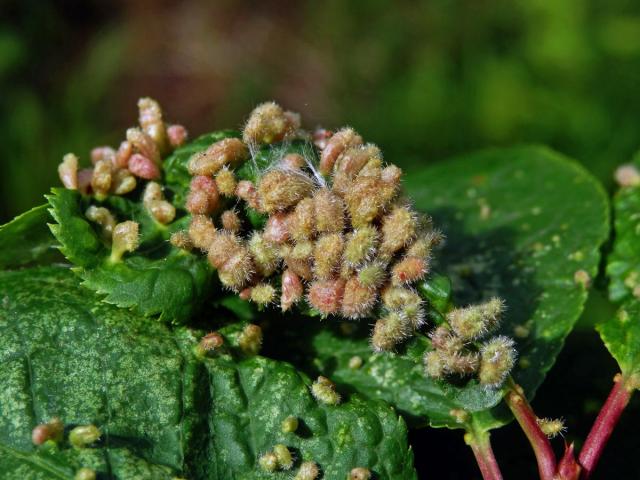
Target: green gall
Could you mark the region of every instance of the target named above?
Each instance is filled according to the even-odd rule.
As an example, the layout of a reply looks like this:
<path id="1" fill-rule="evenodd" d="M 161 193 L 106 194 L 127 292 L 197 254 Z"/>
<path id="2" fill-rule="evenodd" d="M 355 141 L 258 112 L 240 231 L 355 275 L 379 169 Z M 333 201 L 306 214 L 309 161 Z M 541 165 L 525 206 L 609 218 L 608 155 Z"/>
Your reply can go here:
<path id="1" fill-rule="evenodd" d="M 251 288 L 250 299 L 253 302 L 261 306 L 265 306 L 271 303 L 275 300 L 276 296 L 276 292 L 275 288 L 271 285 L 267 283 L 260 283 Z"/>
<path id="2" fill-rule="evenodd" d="M 267 452 L 259 458 L 259 465 L 263 471 L 271 473 L 276 471 L 278 467 L 278 459 L 274 452 Z"/>
<path id="3" fill-rule="evenodd" d="M 372 477 L 371 471 L 369 469 L 362 467 L 356 467 L 351 470 L 346 480 L 370 480 Z"/>
<path id="4" fill-rule="evenodd" d="M 409 244 L 414 238 L 417 232 L 418 224 L 416 214 L 406 207 L 398 206 L 393 208 L 391 212 L 383 218 L 382 231 L 382 241 L 380 246 L 380 250 L 383 255 L 391 256 Z"/>
<path id="5" fill-rule="evenodd" d="M 86 218 L 91 221 L 98 224 L 101 228 L 101 235 L 106 240 L 111 241 L 114 229 L 117 222 L 112 213 L 107 209 L 103 207 L 97 207 L 92 205 L 88 207 L 84 214 Z"/>
<path id="6" fill-rule="evenodd" d="M 234 196 L 237 185 L 237 182 L 234 173 L 229 168 L 225 166 L 215 175 L 215 180 L 219 193 L 224 196 L 230 198 Z"/>
<path id="7" fill-rule="evenodd" d="M 371 344 L 375 352 L 389 351 L 393 350 L 396 346 L 407 338 L 412 332 L 410 322 L 400 312 L 390 312 L 385 316 L 377 320 L 373 330 Z"/>
<path id="8" fill-rule="evenodd" d="M 281 429 L 283 433 L 292 433 L 296 431 L 299 425 L 299 419 L 293 416 L 289 416 L 283 420 L 281 425 Z"/>
<path id="9" fill-rule="evenodd" d="M 354 356 L 349 359 L 348 366 L 350 369 L 355 370 L 359 369 L 363 365 L 363 361 L 361 357 L 359 356 Z"/>
<path id="10" fill-rule="evenodd" d="M 251 356 L 256 355 L 259 353 L 262 343 L 263 338 L 262 329 L 258 325 L 250 324 L 245 326 L 238 339 L 238 344 L 243 353 Z"/>
<path id="11" fill-rule="evenodd" d="M 132 221 L 125 221 L 115 225 L 112 236 L 112 249 L 110 258 L 112 262 L 119 262 L 125 252 L 133 252 L 139 247 L 139 223 Z"/>
<path id="12" fill-rule="evenodd" d="M 558 419 L 538 418 L 537 423 L 541 430 L 547 437 L 551 439 L 556 437 L 557 435 L 561 435 L 566 429 L 564 421 L 562 419 Z"/>
<path id="13" fill-rule="evenodd" d="M 315 462 L 311 461 L 306 461 L 301 464 L 299 469 L 294 478 L 294 480 L 316 480 L 320 474 L 320 471 L 318 466 Z"/>
<path id="14" fill-rule="evenodd" d="M 151 216 L 158 222 L 164 225 L 171 223 L 175 218 L 176 212 L 175 208 L 172 204 L 165 200 L 158 200 L 147 203 L 147 209 Z"/>
<path id="15" fill-rule="evenodd" d="M 462 409 L 451 409 L 449 413 L 451 417 L 453 417 L 458 424 L 464 424 L 468 422 L 470 418 L 470 413 Z"/>
<path id="16" fill-rule="evenodd" d="M 336 391 L 334 383 L 324 376 L 319 376 L 315 382 L 311 385 L 311 394 L 320 402 L 327 405 L 336 405 L 340 403 L 341 397 Z"/>
<path id="17" fill-rule="evenodd" d="M 385 281 L 387 273 L 386 267 L 383 263 L 377 262 L 373 262 L 365 265 L 358 271 L 358 279 L 363 286 L 374 288 L 380 287 Z"/>
<path id="18" fill-rule="evenodd" d="M 110 161 L 106 160 L 100 160 L 94 165 L 93 174 L 91 180 L 91 186 L 97 199 L 103 199 L 107 197 L 110 191 L 112 182 L 112 165 Z"/>
<path id="19" fill-rule="evenodd" d="M 300 125 L 300 121 L 298 116 L 292 112 L 285 112 L 279 105 L 274 102 L 266 102 L 259 105 L 251 112 L 243 130 L 243 140 L 248 144 L 269 144 L 281 141 L 287 137 L 293 135 Z"/>
<path id="20" fill-rule="evenodd" d="M 88 446 L 92 444 L 98 440 L 101 436 L 101 431 L 94 425 L 81 425 L 83 426 L 78 426 L 72 429 L 69 434 L 69 441 L 71 445 L 77 448 L 83 448 Z"/>
<path id="21" fill-rule="evenodd" d="M 280 261 L 279 250 L 275 244 L 266 240 L 265 235 L 258 232 L 254 232 L 248 242 L 248 248 L 253 260 L 257 273 L 264 277 L 268 277 L 276 271 Z"/>
<path id="22" fill-rule="evenodd" d="M 426 352 L 423 358 L 423 361 L 426 375 L 431 378 L 437 379 L 441 379 L 445 376 L 447 372 L 446 363 L 443 358 L 441 354 L 436 350 Z"/>
<path id="23" fill-rule="evenodd" d="M 447 321 L 456 335 L 465 341 L 469 341 L 478 339 L 497 328 L 502 313 L 504 309 L 504 304 L 502 300 L 498 298 L 494 298 L 482 304 L 470 306 L 465 308 L 458 308 L 451 311 L 447 314 Z"/>
<path id="24" fill-rule="evenodd" d="M 480 383 L 489 387 L 498 387 L 502 384 L 514 365 L 516 357 L 515 344 L 513 340 L 504 336 L 498 336 L 484 343 L 480 348 L 480 364 L 479 377 Z"/>
<path id="25" fill-rule="evenodd" d="M 320 236 L 315 243 L 313 252 L 314 262 L 314 272 L 317 278 L 321 280 L 326 280 L 333 276 L 339 269 L 342 258 L 344 243 L 342 234 L 338 233 L 331 233 Z"/>
<path id="26" fill-rule="evenodd" d="M 95 480 L 96 478 L 96 473 L 94 470 L 87 467 L 81 467 L 76 473 L 74 477 L 74 480 Z"/>
<path id="27" fill-rule="evenodd" d="M 380 185 L 382 188 L 382 169 L 383 163 L 381 158 L 375 157 L 371 157 L 362 168 L 359 173 L 357 177 L 369 177 L 374 178 L 380 181 Z M 379 200 L 380 198 L 379 194 L 378 196 Z"/>
<path id="28" fill-rule="evenodd" d="M 357 266 L 373 257 L 375 253 L 379 235 L 378 231 L 375 227 L 367 225 L 355 230 L 348 235 L 345 246 L 344 255 L 344 259 L 346 263 L 352 266 Z"/>
<path id="29" fill-rule="evenodd" d="M 215 234 L 214 240 L 209 247 L 208 258 L 210 263 L 218 269 L 218 275 L 222 284 L 235 291 L 239 291 L 250 279 L 254 271 L 254 265 L 250 254 L 246 247 L 234 236 L 229 232 L 222 231 Z"/>
<path id="30" fill-rule="evenodd" d="M 408 288 L 389 286 L 382 291 L 382 299 L 385 306 L 389 309 L 399 311 L 410 322 L 413 329 L 416 330 L 423 326 L 425 319 L 425 315 L 423 307 L 423 302 L 421 298 L 415 291 Z"/>
<path id="31" fill-rule="evenodd" d="M 116 195 L 124 195 L 131 192 L 136 188 L 137 184 L 136 178 L 132 175 L 130 171 L 126 169 L 118 169 L 113 172 L 113 176 L 112 180 L 111 191 Z"/>
<path id="32" fill-rule="evenodd" d="M 183 231 L 179 231 L 173 233 L 170 238 L 170 243 L 175 247 L 186 251 L 190 251 L 194 246 L 190 236 L 187 232 Z"/>
<path id="33" fill-rule="evenodd" d="M 276 444 L 273 448 L 273 452 L 277 459 L 278 465 L 281 469 L 285 470 L 289 470 L 293 465 L 293 458 L 289 449 L 285 445 L 281 444 Z"/>

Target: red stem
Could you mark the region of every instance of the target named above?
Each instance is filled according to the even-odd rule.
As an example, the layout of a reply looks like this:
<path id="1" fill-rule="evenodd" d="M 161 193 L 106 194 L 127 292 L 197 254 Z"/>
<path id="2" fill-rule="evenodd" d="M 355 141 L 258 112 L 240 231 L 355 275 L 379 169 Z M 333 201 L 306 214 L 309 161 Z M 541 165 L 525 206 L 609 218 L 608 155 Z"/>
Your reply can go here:
<path id="1" fill-rule="evenodd" d="M 629 402 L 633 389 L 628 386 L 620 374 L 614 380 L 615 383 L 605 403 L 601 409 L 580 453 L 579 458 L 579 462 L 582 467 L 582 479 L 587 479 L 591 476 L 614 429 L 622 413 Z"/>
<path id="2" fill-rule="evenodd" d="M 555 475 L 557 466 L 555 454 L 547 437 L 541 430 L 538 424 L 538 419 L 522 392 L 522 388 L 514 384 L 511 391 L 508 392 L 505 398 L 507 404 L 526 435 L 534 451 L 537 460 L 540 480 L 553 480 Z"/>
<path id="3" fill-rule="evenodd" d="M 476 435 L 468 432 L 465 436 L 465 440 L 472 450 L 484 480 L 503 480 L 503 478 L 499 466 L 492 450 L 488 434 Z"/>

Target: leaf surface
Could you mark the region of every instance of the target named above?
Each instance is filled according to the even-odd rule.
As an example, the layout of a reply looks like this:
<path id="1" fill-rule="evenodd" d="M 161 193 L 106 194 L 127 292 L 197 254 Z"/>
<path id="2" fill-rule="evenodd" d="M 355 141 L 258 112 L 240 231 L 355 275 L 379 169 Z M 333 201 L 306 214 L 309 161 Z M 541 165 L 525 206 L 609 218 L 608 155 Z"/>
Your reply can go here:
<path id="1" fill-rule="evenodd" d="M 354 466 L 370 467 L 380 478 L 415 479 L 405 423 L 387 404 L 350 394 L 340 406 L 318 404 L 309 393 L 310 380 L 286 363 L 259 357 L 242 357 L 234 348 L 234 334 L 229 333 L 227 350 L 202 362 L 193 355 L 193 348 L 203 332 L 180 328 L 175 331 L 160 323 L 101 301 L 96 295 L 78 285 L 77 277 L 63 267 L 43 267 L 0 273 L 3 308 L 0 312 L 0 425 L 0 472 L 12 472 L 13 478 L 73 478 L 73 472 L 82 466 L 92 467 L 109 478 L 136 479 L 169 478 L 174 475 L 194 479 L 217 479 L 290 478 L 290 471 L 265 476 L 257 465 L 258 457 L 279 442 L 291 447 L 297 463 L 311 458 L 321 466 L 326 479 L 343 479 Z M 96 424 L 104 434 L 96 447 L 76 451 L 65 442 L 58 448 L 31 445 L 31 429 L 57 415 L 68 428 L 80 424 Z M 282 434 L 280 424 L 288 415 L 297 415 L 302 425 L 297 433 Z"/>
<path id="2" fill-rule="evenodd" d="M 615 316 L 598 324 L 597 329 L 608 350 L 617 361 L 624 376 L 637 378 L 637 383 L 640 387 L 640 303 L 638 299 L 640 295 L 640 189 L 636 186 L 627 186 L 620 189 L 614 197 L 614 240 L 612 252 L 608 259 L 607 272 L 610 280 L 609 287 L 609 296 L 611 300 L 622 305 Z"/>
<path id="3" fill-rule="evenodd" d="M 125 255 L 121 262 L 112 262 L 110 258 L 110 246 L 102 240 L 97 227 L 85 218 L 84 213 L 90 202 L 75 191 L 63 189 L 53 189 L 52 195 L 48 196 L 51 214 L 57 223 L 51 226 L 51 230 L 61 245 L 60 249 L 66 258 L 74 264 L 74 271 L 80 275 L 85 286 L 98 293 L 104 295 L 107 302 L 147 315 L 160 314 L 162 319 L 175 323 L 183 323 L 199 308 L 211 287 L 213 270 L 204 257 L 175 248 L 168 242 L 171 233 L 186 227 L 187 217 L 183 217 L 166 226 L 158 224 L 139 203 L 120 197 L 109 198 L 104 205 L 122 221 L 132 219 L 140 224 L 140 246 L 134 253 Z"/>
<path id="4" fill-rule="evenodd" d="M 46 264 L 56 261 L 64 260 L 57 249 L 57 243 L 46 225 L 52 220 L 47 210 L 47 205 L 42 205 L 34 208 L 18 216 L 8 223 L 0 227 L 0 268 L 7 269 L 33 265 Z"/>

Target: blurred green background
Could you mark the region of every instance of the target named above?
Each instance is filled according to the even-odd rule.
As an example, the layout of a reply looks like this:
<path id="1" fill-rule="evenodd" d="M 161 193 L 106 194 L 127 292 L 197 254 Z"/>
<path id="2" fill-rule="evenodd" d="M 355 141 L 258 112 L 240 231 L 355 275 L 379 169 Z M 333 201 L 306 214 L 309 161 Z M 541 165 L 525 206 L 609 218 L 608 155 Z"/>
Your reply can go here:
<path id="1" fill-rule="evenodd" d="M 63 154 L 72 150 L 85 159 L 91 146 L 117 142 L 136 117 L 135 100 L 144 94 L 160 99 L 170 119 L 184 123 L 194 135 L 216 128 L 239 125 L 255 103 L 274 98 L 290 109 L 302 112 L 306 125 L 338 126 L 347 121 L 383 148 L 389 158 L 404 165 L 426 164 L 472 148 L 523 142 L 542 142 L 578 159 L 607 184 L 615 165 L 628 159 L 640 143 L 640 96 L 636 94 L 640 81 L 640 4 L 635 0 L 448 0 L 412 1 L 356 0 L 234 2 L 230 1 L 98 1 L 5 0 L 0 3 L 0 158 L 2 164 L 0 222 L 42 201 L 42 196 L 56 180 L 56 165 Z"/>
<path id="2" fill-rule="evenodd" d="M 543 143 L 579 160 L 611 190 L 611 172 L 640 148 L 640 2 L 636 0 L 438 0 L 420 1 L 354 0 L 237 2 L 233 1 L 104 1 L 0 0 L 0 223 L 43 201 L 42 195 L 58 183 L 56 167 L 63 154 L 72 150 L 87 162 L 89 149 L 100 144 L 118 145 L 126 128 L 137 121 L 136 98 L 149 95 L 161 101 L 169 120 L 185 124 L 193 136 L 218 128 L 238 126 L 255 104 L 270 98 L 302 114 L 306 127 L 352 125 L 369 140 L 380 144 L 388 158 L 412 169 L 475 148 L 529 142 Z M 553 370 L 535 402 L 542 415 L 567 415 L 570 439 L 583 437 L 608 389 L 615 367 L 590 327 L 594 320 L 611 314 L 613 308 L 596 292 L 560 360 L 563 366 Z M 421 478 L 460 479 L 480 477 L 459 432 L 422 430 L 411 435 Z M 601 478 L 640 478 L 640 467 L 627 460 L 638 452 L 639 408 L 636 400 L 603 460 Z M 494 434 L 497 454 L 504 464 L 506 478 L 534 478 L 533 460 L 520 431 L 513 425 Z"/>

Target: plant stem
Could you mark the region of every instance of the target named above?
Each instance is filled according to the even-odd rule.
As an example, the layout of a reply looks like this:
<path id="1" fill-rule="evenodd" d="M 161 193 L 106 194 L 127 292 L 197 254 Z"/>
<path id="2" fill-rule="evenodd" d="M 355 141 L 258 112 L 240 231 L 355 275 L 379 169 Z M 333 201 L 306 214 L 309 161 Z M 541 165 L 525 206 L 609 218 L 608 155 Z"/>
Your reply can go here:
<path id="1" fill-rule="evenodd" d="M 629 402 L 633 389 L 627 383 L 620 373 L 614 379 L 614 385 L 605 403 L 599 413 L 580 453 L 579 458 L 579 462 L 582 467 L 582 479 L 588 479 L 591 475 L 601 456 L 605 446 L 611 435 L 622 413 Z"/>
<path id="2" fill-rule="evenodd" d="M 510 390 L 505 397 L 506 402 L 526 435 L 534 451 L 537 460 L 540 480 L 553 480 L 555 475 L 557 466 L 556 457 L 548 438 L 542 431 L 538 424 L 538 419 L 524 395 L 521 387 L 511 380 L 509 386 Z"/>
<path id="3" fill-rule="evenodd" d="M 465 433 L 465 441 L 471 448 L 484 480 L 502 480 L 503 478 L 498 464 L 493 452 L 490 441 L 490 437 L 488 433 L 484 432 L 485 433 Z"/>

